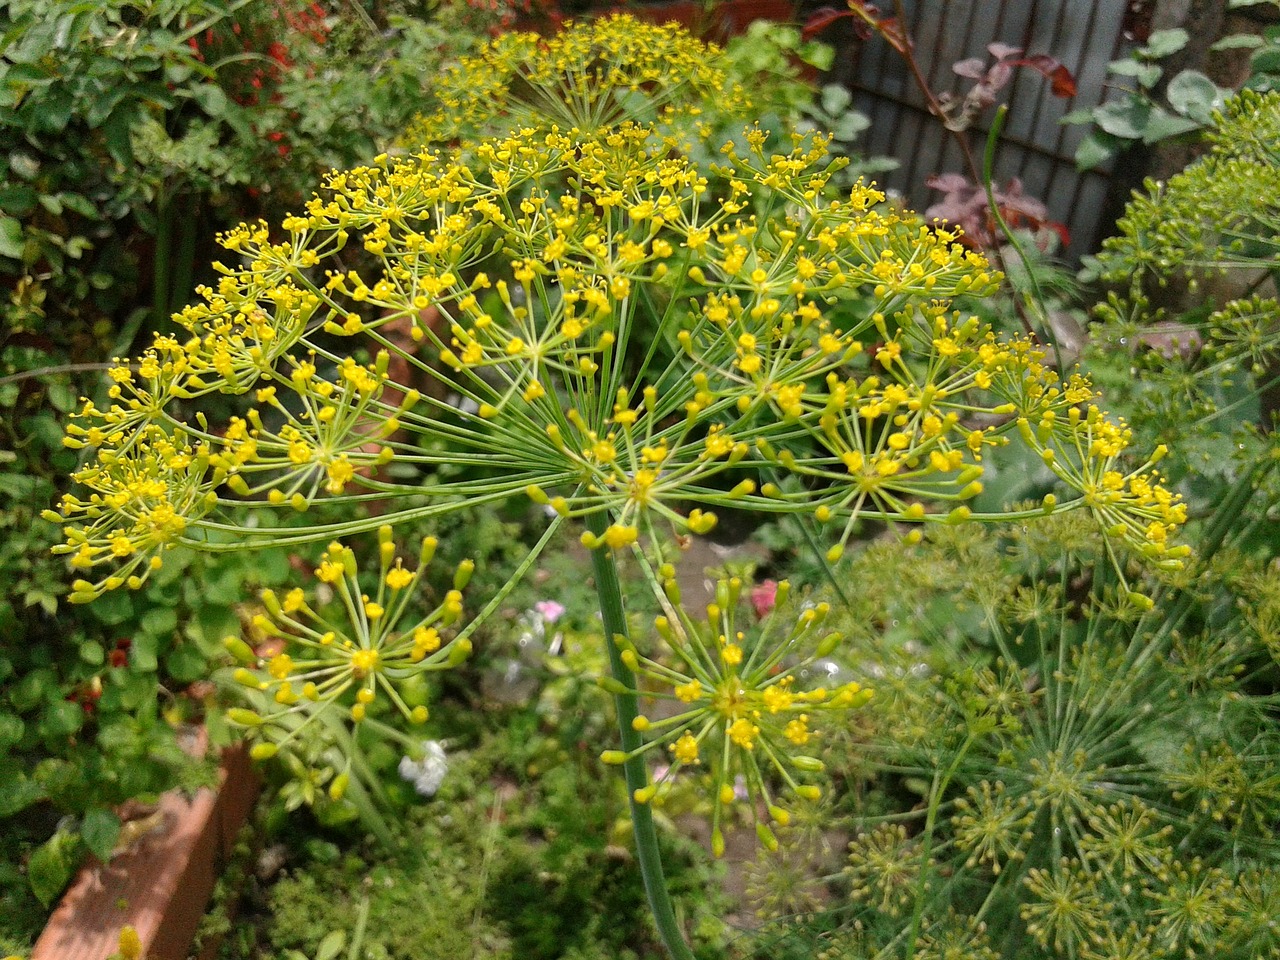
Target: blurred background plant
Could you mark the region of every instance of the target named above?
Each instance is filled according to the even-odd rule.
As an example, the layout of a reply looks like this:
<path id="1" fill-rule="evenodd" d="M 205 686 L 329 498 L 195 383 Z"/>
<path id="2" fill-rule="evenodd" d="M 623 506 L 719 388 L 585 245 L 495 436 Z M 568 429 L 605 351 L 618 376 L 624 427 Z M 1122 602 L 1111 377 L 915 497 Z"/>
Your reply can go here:
<path id="1" fill-rule="evenodd" d="M 1238 201 L 1274 195 L 1273 102 L 1242 99 L 1215 128 L 1211 160 L 1133 203 L 1120 238 L 1091 270 L 1119 287 L 1096 330 L 1084 330 L 1089 293 L 1033 243 L 1009 267 L 1074 317 L 1083 361 L 1146 450 L 1167 442 L 1169 472 L 1189 502 L 1198 566 L 1155 578 L 1125 559 L 1120 572 L 1156 602 L 1147 614 L 1120 603 L 1097 535 L 1064 518 L 1022 523 L 999 536 L 945 526 L 917 550 L 887 540 L 880 522 L 857 523 L 835 569 L 803 544 L 815 531 L 790 517 L 762 527 L 763 561 L 722 564 L 706 577 L 739 576 L 742 598 L 784 576 L 826 593 L 849 640 L 800 679 L 875 684 L 883 701 L 822 738 L 820 754 L 836 787 L 822 802 L 794 804 L 775 855 L 733 846 L 760 814 L 743 790 L 727 809 L 729 904 L 700 850 L 675 839 L 707 829 L 708 801 L 678 778 L 654 817 L 697 954 L 708 957 L 1046 956 L 1088 960 L 1219 950 L 1224 957 L 1270 956 L 1277 948 L 1265 918 L 1276 914 L 1274 752 L 1276 483 L 1265 389 L 1273 380 L 1275 220 L 1268 207 Z M 24 221 L 22 189 L 0 227 L 17 242 L 0 386 L 5 543 L 0 567 L 17 586 L 7 600 L 0 724 L 6 766 L 30 772 L 0 793 L 11 806 L 2 915 L 29 931 L 86 848 L 100 853 L 121 840 L 116 802 L 207 775 L 177 751 L 176 724 L 203 716 L 213 694 L 200 684 L 229 634 L 244 634 L 264 658 L 280 652 L 252 630 L 257 604 L 232 605 L 256 588 L 283 586 L 320 559 L 298 546 L 245 559 L 229 552 L 198 560 L 176 554 L 142 591 L 73 609 L 62 603 L 70 576 L 38 547 L 55 536 L 38 509 L 56 498 L 77 457 L 62 447 L 58 420 L 101 386 L 74 370 L 14 380 L 34 369 L 128 353 L 157 315 L 131 309 L 167 284 L 176 305 L 198 274 L 170 266 L 163 283 L 147 258 L 162 199 L 202 212 L 192 257 L 218 226 L 261 214 L 274 220 L 309 192 L 321 168 L 365 160 L 432 101 L 418 64 L 440 64 L 518 11 L 458 5 L 425 18 L 414 5 L 363 5 L 367 17 L 263 4 L 233 4 L 190 45 L 153 41 L 192 71 L 137 108 L 132 169 L 116 164 L 100 127 L 75 126 L 99 162 L 102 198 L 125 182 L 128 210 L 67 221 L 97 246 L 46 241 L 82 255 L 55 268 L 40 243 L 64 227 L 42 199 Z M 319 955 L 361 941 L 379 956 L 418 957 L 434 939 L 483 955 L 608 956 L 657 941 L 633 908 L 640 898 L 627 852 L 626 796 L 593 755 L 609 733 L 608 696 L 588 678 L 606 669 L 585 551 L 545 553 L 476 633 L 475 684 L 446 671 L 407 691 L 407 705 L 442 704 L 422 729 L 449 762 L 430 804 L 396 770 L 423 745 L 393 741 L 368 751 L 362 780 L 379 803 L 332 795 L 313 769 L 285 762 L 268 769 L 275 799 L 264 827 L 280 857 L 255 859 L 254 902 L 263 917 L 225 947 L 227 957 Z M 793 56 L 821 65 L 827 55 L 792 31 L 758 27 L 726 46 L 726 61 L 773 133 L 813 125 L 855 135 L 863 122 L 841 87 L 812 92 Z M 440 534 L 439 569 L 478 560 L 467 595 L 490 596 L 546 528 L 546 516 L 522 498 L 404 526 L 405 539 Z M 1039 456 L 1006 456 L 988 467 L 972 509 L 990 512 L 1052 492 L 1053 479 Z M 114 242 L 129 285 L 77 296 L 58 286 Z M 959 301 L 1005 330 L 1020 322 L 1009 299 Z M 713 101 L 704 122 L 728 140 L 741 118 L 730 99 Z M 425 923 L 414 892 L 423 879 L 449 894 Z M 438 456 L 441 480 L 475 479 L 475 466 Z M 831 310 L 838 327 L 857 322 L 867 303 L 853 298 Z M 369 830 L 402 850 L 394 861 L 358 839 Z M 114 37 L 148 24 L 112 8 Z M 626 575 L 629 609 L 645 606 L 639 576 Z M 22 156 L 59 140 L 48 133 L 17 142 Z M 1165 281 L 1203 300 L 1188 315 Z M 950 199 L 977 211 L 975 179 Z M 536 606 L 549 600 L 567 610 L 551 625 Z M 419 472 L 392 464 L 385 476 L 411 483 Z M 621 922 L 611 931 L 590 922 L 605 909 Z M 1245 278 L 1234 286 L 1218 279 L 1219 264 Z M 286 806 L 313 811 L 285 824 Z M 1176 398 L 1195 397 L 1191 419 Z"/>
<path id="2" fill-rule="evenodd" d="M 177 561 L 172 576 L 100 610 L 67 607 L 70 571 L 38 546 L 50 533 L 39 506 L 57 499 L 77 458 L 60 444 L 57 421 L 86 395 L 105 398 L 100 362 L 128 352 L 137 338 L 170 326 L 169 312 L 188 300 L 205 273 L 211 236 L 248 216 L 280 216 L 307 196 L 323 170 L 375 153 L 429 98 L 434 67 L 497 27 L 501 14 L 459 3 L 438 5 L 431 14 L 420 4 L 391 2 L 323 6 L 294 0 L 88 4 L 50 0 L 13 0 L 0 10 L 0 315 L 0 574 L 7 587 L 0 599 L 0 756 L 8 773 L 0 787 L 4 845 L 0 951 L 19 952 L 87 850 L 105 858 L 120 837 L 119 803 L 176 785 L 202 783 L 209 773 L 178 747 L 183 722 L 202 719 L 212 690 L 198 682 L 221 655 L 221 636 L 239 626 L 233 608 L 246 585 L 278 585 L 287 574 L 287 555 Z"/>

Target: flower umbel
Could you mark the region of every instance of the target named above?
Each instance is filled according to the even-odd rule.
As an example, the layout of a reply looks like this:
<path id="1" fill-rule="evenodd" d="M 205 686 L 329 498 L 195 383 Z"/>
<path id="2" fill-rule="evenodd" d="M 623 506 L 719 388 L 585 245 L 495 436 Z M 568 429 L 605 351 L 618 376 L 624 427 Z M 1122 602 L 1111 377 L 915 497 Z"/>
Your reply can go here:
<path id="1" fill-rule="evenodd" d="M 830 654 L 842 637 L 837 633 L 822 633 L 821 626 L 829 611 L 826 604 L 803 608 L 794 614 L 789 582 L 778 583 L 775 608 L 761 624 L 739 629 L 738 618 L 743 584 L 737 577 L 718 582 L 715 601 L 707 606 L 704 620 L 694 621 L 680 607 L 673 569 L 661 570 L 672 616 L 658 616 L 653 627 L 668 651 L 662 658 L 645 656 L 623 639 L 622 661 L 642 680 L 643 696 L 667 705 L 655 719 L 641 714 L 632 725 L 647 738 L 639 753 L 665 748 L 668 762 L 659 781 L 637 791 L 636 800 L 645 803 L 657 798 L 681 769 L 707 765 L 713 804 L 713 851 L 722 855 L 725 844 L 720 824 L 723 807 L 733 802 L 735 778 L 742 777 L 754 806 L 762 803 L 771 819 L 785 826 L 791 815 L 775 801 L 771 785 L 777 780 L 800 799 L 817 800 L 821 789 L 801 781 L 805 775 L 820 772 L 824 764 L 811 754 L 825 715 L 855 709 L 869 701 L 873 693 L 854 681 L 832 688 L 820 684 L 808 687 L 796 681 L 807 665 Z M 763 844 L 774 849 L 778 842 L 765 822 L 757 822 L 757 831 Z M 622 763 L 627 756 L 619 751 L 606 751 L 605 762 Z"/>
<path id="2" fill-rule="evenodd" d="M 258 647 L 272 651 L 263 657 L 238 637 L 227 637 L 226 646 L 244 664 L 235 671 L 235 682 L 253 692 L 254 709 L 232 709 L 228 719 L 250 730 L 260 742 L 251 751 L 256 758 L 265 758 L 288 746 L 345 743 L 337 728 L 353 733 L 364 723 L 376 723 L 383 734 L 393 729 L 368 715 L 382 697 L 408 722 L 417 726 L 429 718 L 425 704 L 410 705 L 401 689 L 405 682 L 426 672 L 448 669 L 461 663 L 472 652 L 470 639 L 453 634 L 463 613 L 462 592 L 475 565 L 465 560 L 454 573 L 453 588 L 430 611 L 419 613 L 418 586 L 437 545 L 433 537 L 423 539 L 416 569 L 410 572 L 396 554 L 390 526 L 380 529 L 379 583 L 373 592 L 362 591 L 355 552 L 333 542 L 314 574 L 320 585 L 310 598 L 300 587 L 280 597 L 268 589 L 260 596 L 266 612 L 254 617 L 254 628 L 272 639 Z M 334 595 L 328 604 L 317 599 L 321 591 Z M 417 744 L 401 736 L 415 751 Z"/>

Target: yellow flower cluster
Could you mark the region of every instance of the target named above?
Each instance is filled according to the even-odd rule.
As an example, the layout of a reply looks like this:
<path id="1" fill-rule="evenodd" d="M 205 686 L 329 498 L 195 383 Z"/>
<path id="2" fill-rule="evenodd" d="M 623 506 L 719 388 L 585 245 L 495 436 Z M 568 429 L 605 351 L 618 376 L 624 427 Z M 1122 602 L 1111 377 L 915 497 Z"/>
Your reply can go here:
<path id="1" fill-rule="evenodd" d="M 616 126 L 627 120 L 640 120 L 666 135 L 699 136 L 697 119 L 708 101 L 738 104 L 745 118 L 750 104 L 744 91 L 730 83 L 718 65 L 719 48 L 699 41 L 676 24 L 657 25 L 617 14 L 573 25 L 552 36 L 513 32 L 496 37 L 475 55 L 446 70 L 437 82 L 441 110 L 412 124 L 402 141 L 412 148 L 427 143 L 471 142 L 525 128 L 586 132 Z"/>
<path id="2" fill-rule="evenodd" d="M 79 475 L 88 486 L 118 488 L 134 482 L 132 459 L 145 458 L 158 484 L 168 463 L 186 494 L 178 513 L 195 521 L 229 493 L 265 506 L 305 508 L 319 495 L 342 496 L 353 482 L 391 495 L 420 489 L 372 481 L 371 470 L 390 461 L 431 464 L 419 447 L 393 438 L 403 428 L 447 436 L 491 466 L 508 468 L 504 493 L 523 488 L 570 517 L 609 510 L 616 529 L 600 541 L 616 547 L 634 543 L 647 514 L 700 534 L 715 524 L 713 512 L 682 513 L 672 502 L 741 503 L 766 511 L 803 510 L 844 523 L 836 556 L 860 516 L 907 522 L 968 519 L 966 501 L 980 492 L 983 454 L 1034 422 L 1032 444 L 1079 495 L 1051 508 L 1088 507 L 1113 534 L 1161 558 L 1182 510 L 1150 475 L 1119 499 L 1098 488 L 1127 444 L 1126 432 L 1081 406 L 1093 393 L 1078 375 L 1062 386 L 1039 349 L 950 310 L 950 297 L 988 292 L 1000 279 L 953 235 L 882 207 L 883 195 L 863 184 L 836 198 L 826 189 L 833 166 L 821 138 L 794 136 L 785 153 L 768 153 L 764 133 L 750 130 L 746 156 L 727 150 L 726 195 L 710 197 L 706 177 L 687 159 L 650 154 L 647 128 L 628 123 L 596 137 L 522 133 L 477 145 L 470 161 L 427 153 L 333 174 L 326 194 L 283 225 L 287 239 L 273 243 L 262 225 L 241 227 L 220 239 L 246 261 L 177 318 L 193 335 L 184 342 L 162 335 L 134 367 L 116 367 L 109 411 L 86 405 L 66 442 L 99 449 L 98 461 Z M 166 543 L 134 506 L 116 512 L 103 502 L 65 501 L 64 518 L 93 522 L 69 528 L 67 548 L 85 568 L 154 552 Z M 168 404 L 213 391 L 254 396 L 258 406 L 219 430 L 169 422 Z M 437 407 L 419 414 L 419 392 L 386 378 L 391 357 L 444 380 L 472 408 L 452 427 Z M 745 460 L 820 482 L 801 496 L 747 479 L 725 492 L 710 480 Z M 319 271 L 354 236 L 383 268 L 379 277 L 354 269 Z M 376 353 L 369 365 L 338 354 L 316 337 L 364 338 Z M 382 332 L 392 321 L 409 323 L 416 351 Z M 76 594 L 82 600 L 124 580 L 110 573 Z M 849 324 L 847 305 L 855 298 L 872 300 L 867 314 Z M 675 349 L 657 364 L 654 336 Z M 425 321 L 427 307 L 440 311 L 442 328 Z M 642 326 L 660 303 L 659 330 Z M 634 367 L 642 348 L 651 363 Z"/>
<path id="3" fill-rule="evenodd" d="M 81 577 L 72 582 L 71 602 L 84 602 L 104 591 L 126 586 L 136 590 L 150 573 L 162 566 L 161 552 L 179 541 L 191 523 L 206 515 L 218 502 L 207 481 L 209 452 L 204 445 L 193 446 L 186 431 L 167 432 L 153 424 L 144 424 L 124 442 L 113 444 L 105 438 L 96 461 L 73 477 L 90 491 L 87 496 L 63 495 L 59 512 L 45 510 L 45 517 L 56 522 L 77 521 L 66 526 L 67 541 L 53 548 L 55 553 L 67 554 L 73 570 L 86 573 L 101 565 L 112 571 L 96 583 Z"/>
<path id="4" fill-rule="evenodd" d="M 829 556 L 838 557 L 860 517 L 911 525 L 1028 514 L 973 515 L 989 453 L 1011 442 L 1032 448 L 1069 488 L 1042 511 L 1090 510 L 1110 536 L 1167 565 L 1185 552 L 1172 541 L 1186 511 L 1147 465 L 1126 470 L 1127 429 L 1101 414 L 1089 383 L 1051 369 L 1039 347 L 954 310 L 954 297 L 991 293 L 1002 279 L 951 230 L 927 226 L 865 183 L 837 191 L 826 137 L 748 130 L 704 169 L 677 148 L 707 97 L 720 96 L 716 52 L 677 30 L 611 17 L 549 39 L 505 36 L 450 76 L 451 105 L 479 134 L 436 118 L 428 139 L 439 146 L 329 175 L 320 193 L 276 228 L 248 223 L 219 237 L 232 265 L 216 264 L 221 279 L 173 319 L 185 333 L 158 336 L 141 357 L 113 368 L 107 410 L 86 401 L 64 442 L 94 456 L 76 476 L 86 489 L 46 515 L 63 524 L 78 602 L 122 586 L 137 588 L 173 544 L 322 542 L 523 493 L 562 516 L 588 519 L 588 547 L 634 550 L 662 524 L 681 534 L 711 531 L 719 507 L 808 515 L 841 531 Z M 806 611 L 785 638 L 748 640 L 732 626 L 739 585 L 729 582 L 703 625 L 672 607 L 659 627 L 679 663 L 675 668 L 628 649 L 629 664 L 681 706 L 674 716 L 648 722 L 679 768 L 715 755 L 714 789 L 722 795 L 737 774 L 771 808 L 768 769 L 805 796 L 792 771 L 815 766 L 797 756 L 822 712 L 863 702 L 864 690 L 797 690 L 797 667 L 837 641 L 815 636 L 822 612 Z M 240 677 L 267 706 L 240 718 L 283 744 L 342 709 L 353 723 L 381 693 L 414 718 L 395 691 L 402 678 L 465 656 L 465 640 L 443 643 L 436 632 L 461 613 L 455 596 L 410 628 L 397 627 L 419 572 L 403 570 L 384 531 L 379 588 L 364 595 L 348 548 L 333 546 L 316 576 L 339 597 L 350 623 L 331 625 L 299 591 L 272 598 L 258 627 L 289 636 L 289 648 L 261 665 L 250 652 Z M 287 529 L 261 512 L 293 515 L 319 501 L 354 506 L 377 498 L 380 514 Z M 235 412 L 219 425 L 181 411 L 213 393 Z"/>
<path id="5" fill-rule="evenodd" d="M 721 580 L 703 621 L 694 621 L 680 606 L 673 568 L 658 571 L 665 580 L 670 616 L 657 617 L 654 628 L 671 655 L 661 660 L 645 656 L 629 643 L 622 651 L 622 660 L 643 682 L 642 694 L 656 703 L 654 716 L 638 715 L 632 725 L 647 739 L 636 753 L 648 753 L 665 745 L 670 760 L 660 780 L 635 792 L 636 802 L 650 803 L 668 789 L 681 769 L 707 765 L 714 802 L 712 844 L 717 857 L 725 850 L 721 822 L 723 808 L 735 802 L 735 786 L 741 786 L 755 806 L 762 804 L 773 821 L 786 826 L 791 815 L 773 799 L 770 784 L 775 775 L 800 799 L 817 800 L 820 788 L 800 782 L 797 776 L 822 771 L 822 761 L 799 750 L 812 750 L 821 733 L 819 723 L 824 714 L 848 711 L 869 702 L 873 693 L 854 682 L 833 687 L 817 684 L 803 688 L 797 680 L 813 662 L 830 655 L 842 639 L 839 633 L 823 633 L 821 627 L 829 611 L 826 604 L 803 607 L 792 621 L 788 612 L 794 603 L 788 582 L 778 584 L 774 608 L 758 626 L 743 630 L 737 623 L 742 584 L 738 578 Z M 765 846 L 776 849 L 777 841 L 767 824 L 759 822 L 756 830 Z M 608 763 L 624 763 L 628 754 L 608 750 L 601 757 Z"/>
<path id="6" fill-rule="evenodd" d="M 455 667 L 469 656 L 472 644 L 464 636 L 452 635 L 463 613 L 462 593 L 475 567 L 466 560 L 454 572 L 453 585 L 440 603 L 424 615 L 417 612 L 419 582 L 438 545 L 433 537 L 423 539 L 416 569 L 407 570 L 394 545 L 389 525 L 379 530 L 380 566 L 376 589 L 369 593 L 361 586 L 356 558 L 351 549 L 333 542 L 315 573 L 322 602 L 297 587 L 280 596 L 267 589 L 260 597 L 265 611 L 254 618 L 253 627 L 263 640 L 256 649 L 238 637 L 228 637 L 224 644 L 240 663 L 233 677 L 253 700 L 256 709 L 234 708 L 227 713 L 230 721 L 250 730 L 258 742 L 251 751 L 255 758 L 263 759 L 291 747 L 309 758 L 337 740 L 335 724 L 345 729 L 360 726 L 380 696 L 413 725 L 429 719 L 426 704 L 406 701 L 404 683 L 425 673 Z M 331 790 L 337 798 L 345 783 L 345 769 Z M 341 614 L 336 619 L 326 611 L 336 608 Z M 349 767 L 352 751 L 342 750 Z"/>

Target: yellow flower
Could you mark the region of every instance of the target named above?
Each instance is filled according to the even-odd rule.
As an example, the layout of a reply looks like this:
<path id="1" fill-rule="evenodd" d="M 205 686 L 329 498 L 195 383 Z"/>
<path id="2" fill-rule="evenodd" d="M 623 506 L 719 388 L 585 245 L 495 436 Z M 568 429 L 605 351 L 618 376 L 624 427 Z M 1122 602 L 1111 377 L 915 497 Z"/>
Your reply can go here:
<path id="1" fill-rule="evenodd" d="M 697 740 L 687 730 L 670 748 L 673 754 L 678 761 L 685 764 L 697 763 L 699 759 L 699 752 Z"/>
<path id="2" fill-rule="evenodd" d="M 694 621 L 677 606 L 678 621 L 658 616 L 654 625 L 659 638 L 678 653 L 666 663 L 644 656 L 627 643 L 622 652 L 623 662 L 655 689 L 666 689 L 685 709 L 662 721 L 639 721 L 634 728 L 647 737 L 640 753 L 665 743 L 674 761 L 660 780 L 637 794 L 636 800 L 646 803 L 670 785 L 682 765 L 698 762 L 702 754 L 715 758 L 709 782 L 713 797 L 733 796 L 733 783 L 741 776 L 751 797 L 761 800 L 775 820 L 787 815 L 773 800 L 768 769 L 796 796 L 811 798 L 818 788 L 799 779 L 823 768 L 817 759 L 796 753 L 818 734 L 810 725 L 816 716 L 842 713 L 866 704 L 872 694 L 857 683 L 797 690 L 797 672 L 821 657 L 829 656 L 841 637 L 820 632 L 829 609 L 825 604 L 801 610 L 788 627 L 784 618 L 794 602 L 788 583 L 778 584 L 774 609 L 760 625 L 758 638 L 734 628 L 742 599 L 742 581 L 732 578 L 717 583 L 716 601 L 707 607 L 706 621 Z M 713 804 L 713 835 L 719 835 L 721 801 Z M 607 750 L 606 762 L 623 762 L 627 755 Z M 791 670 L 780 669 L 784 663 L 795 664 Z M 669 596 L 674 585 L 665 585 Z M 737 653 L 723 656 L 731 648 Z"/>
<path id="3" fill-rule="evenodd" d="M 462 608 L 462 591 L 455 587 L 435 608 L 421 609 L 415 592 L 402 589 L 417 577 L 396 554 L 390 526 L 380 529 L 378 593 L 372 596 L 360 593 L 357 560 L 351 549 L 333 542 L 315 575 L 334 599 L 308 598 L 300 587 L 288 591 L 282 604 L 270 590 L 261 594 L 265 613 L 255 619 L 260 628 L 277 636 L 286 647 L 262 665 L 249 646 L 233 636 L 224 643 L 241 664 L 234 678 L 253 710 L 233 709 L 227 717 L 260 740 L 257 756 L 264 757 L 286 748 L 304 763 L 320 762 L 328 748 L 341 749 L 352 742 L 338 737 L 328 724 L 311 722 L 330 711 L 351 723 L 363 722 L 380 691 L 407 723 L 418 724 L 424 719 L 426 707 L 407 698 L 402 689 L 416 676 L 458 665 L 470 654 L 471 642 L 456 631 Z M 420 552 L 420 567 L 430 562 L 436 546 L 435 538 L 427 537 Z M 466 560 L 454 573 L 454 582 L 464 586 L 474 565 Z"/>

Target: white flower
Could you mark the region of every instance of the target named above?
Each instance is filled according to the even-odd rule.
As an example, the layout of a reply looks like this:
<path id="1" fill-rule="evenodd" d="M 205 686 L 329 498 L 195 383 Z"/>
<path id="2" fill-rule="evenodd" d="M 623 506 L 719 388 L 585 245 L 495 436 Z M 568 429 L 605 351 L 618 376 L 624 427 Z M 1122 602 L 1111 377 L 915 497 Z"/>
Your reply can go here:
<path id="1" fill-rule="evenodd" d="M 416 761 L 408 756 L 403 757 L 398 768 L 401 778 L 413 783 L 417 793 L 425 797 L 434 796 L 448 771 L 448 762 L 444 748 L 438 741 L 430 740 L 422 743 L 423 757 Z"/>

